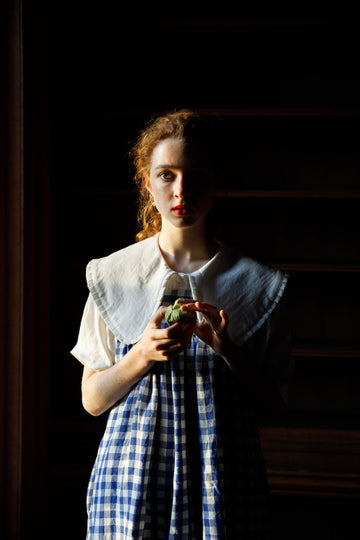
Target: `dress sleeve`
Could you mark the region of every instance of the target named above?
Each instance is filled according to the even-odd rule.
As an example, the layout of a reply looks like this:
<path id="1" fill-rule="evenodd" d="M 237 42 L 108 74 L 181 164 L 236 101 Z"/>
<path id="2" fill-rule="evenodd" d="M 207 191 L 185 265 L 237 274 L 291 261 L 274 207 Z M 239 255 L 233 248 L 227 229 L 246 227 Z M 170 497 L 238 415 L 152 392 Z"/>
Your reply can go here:
<path id="1" fill-rule="evenodd" d="M 268 331 L 268 340 L 265 358 L 264 359 L 264 368 L 275 381 L 279 388 L 285 403 L 288 401 L 288 386 L 294 375 L 294 361 L 292 353 L 290 315 L 284 302 L 280 302 L 269 319 L 267 333 Z"/>
<path id="2" fill-rule="evenodd" d="M 284 301 L 280 301 L 275 309 L 265 323 L 248 341 L 245 345 L 245 349 L 257 360 L 260 370 L 268 375 L 274 380 L 278 387 L 285 403 L 288 401 L 288 386 L 294 374 L 294 365 L 292 353 L 291 336 L 291 326 L 289 313 Z"/>
<path id="3" fill-rule="evenodd" d="M 80 326 L 77 343 L 70 353 L 81 362 L 95 370 L 105 369 L 112 366 L 115 362 L 116 348 L 115 337 L 109 329 L 99 311 L 91 294 L 90 294 L 87 300 L 84 310 Z"/>

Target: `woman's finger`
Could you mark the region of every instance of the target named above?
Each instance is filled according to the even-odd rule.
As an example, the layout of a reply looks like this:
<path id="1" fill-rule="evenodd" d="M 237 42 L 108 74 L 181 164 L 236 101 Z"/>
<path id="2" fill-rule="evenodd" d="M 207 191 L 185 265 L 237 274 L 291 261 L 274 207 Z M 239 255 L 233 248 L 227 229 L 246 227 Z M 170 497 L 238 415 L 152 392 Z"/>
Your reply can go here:
<path id="1" fill-rule="evenodd" d="M 187 346 L 191 340 L 191 334 L 190 334 L 184 336 L 182 340 L 157 340 L 155 345 L 155 349 L 156 359 L 161 360 L 168 360 L 173 358 L 181 353 Z"/>
<path id="2" fill-rule="evenodd" d="M 216 307 L 210 304 L 202 302 L 196 301 L 196 302 L 185 304 L 179 308 L 183 311 L 198 311 L 203 313 L 214 314 L 214 315 L 219 313 Z"/>
<path id="3" fill-rule="evenodd" d="M 214 328 L 221 324 L 222 318 L 218 310 L 215 306 L 202 302 L 196 302 L 188 309 L 192 311 L 197 311 L 201 313 L 209 322 Z"/>
<path id="4" fill-rule="evenodd" d="M 166 310 L 166 307 L 164 306 L 160 306 L 156 312 L 152 317 L 150 320 L 150 326 L 153 328 L 161 328 L 161 325 L 162 321 L 164 318 Z"/>
<path id="5" fill-rule="evenodd" d="M 225 327 L 227 327 L 229 323 L 229 317 L 226 311 L 222 309 L 219 313 Z"/>

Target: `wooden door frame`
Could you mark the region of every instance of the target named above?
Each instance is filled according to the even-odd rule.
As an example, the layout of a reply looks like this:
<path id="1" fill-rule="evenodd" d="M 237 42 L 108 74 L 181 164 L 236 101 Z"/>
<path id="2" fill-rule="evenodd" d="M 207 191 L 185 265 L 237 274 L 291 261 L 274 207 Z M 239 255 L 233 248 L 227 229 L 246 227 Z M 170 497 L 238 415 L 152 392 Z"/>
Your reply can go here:
<path id="1" fill-rule="evenodd" d="M 0 281 L 1 292 L 0 313 L 0 418 L 1 453 L 0 462 L 0 502 L 1 514 L 0 537 L 15 540 L 31 536 L 43 537 L 39 524 L 46 514 L 48 345 L 49 325 L 49 245 L 48 238 L 49 222 L 48 169 L 47 162 L 48 120 L 43 92 L 38 93 L 39 75 L 36 45 L 29 44 L 24 64 L 24 25 L 23 2 L 19 0 L 10 0 L 1 6 L 1 72 L 3 76 L 0 98 Z"/>

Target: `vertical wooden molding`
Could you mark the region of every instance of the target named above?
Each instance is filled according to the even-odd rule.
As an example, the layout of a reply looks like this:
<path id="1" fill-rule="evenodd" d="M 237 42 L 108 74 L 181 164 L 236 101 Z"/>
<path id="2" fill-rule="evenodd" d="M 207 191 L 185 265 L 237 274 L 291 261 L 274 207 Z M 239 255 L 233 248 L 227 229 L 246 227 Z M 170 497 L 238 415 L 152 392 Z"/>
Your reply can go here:
<path id="1" fill-rule="evenodd" d="M 3 78 L 0 97 L 0 295 L 0 438 L 0 513 L 0 538 L 12 540 L 26 539 L 30 537 L 47 538 L 46 522 L 47 442 L 49 306 L 49 169 L 49 126 L 47 103 L 47 70 L 45 16 L 39 6 L 29 6 L 27 12 L 21 0 L 9 0 L 0 6 L 0 36 L 1 46 L 0 67 Z"/>
<path id="2" fill-rule="evenodd" d="M 23 143 L 23 53 L 22 30 L 22 0 L 11 0 L 1 9 L 4 13 L 2 26 L 5 51 L 1 59 L 4 82 L 1 98 L 1 233 L 1 320 L 1 425 L 1 485 L 2 537 L 17 540 L 20 533 L 22 459 L 22 392 L 24 315 L 23 311 L 24 285 L 24 190 Z"/>

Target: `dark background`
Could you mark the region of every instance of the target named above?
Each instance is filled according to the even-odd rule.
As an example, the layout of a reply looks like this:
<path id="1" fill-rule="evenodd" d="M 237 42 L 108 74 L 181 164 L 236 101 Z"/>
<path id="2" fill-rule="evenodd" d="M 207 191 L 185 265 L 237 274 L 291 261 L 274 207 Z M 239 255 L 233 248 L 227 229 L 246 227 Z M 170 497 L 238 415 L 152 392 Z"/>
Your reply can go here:
<path id="1" fill-rule="evenodd" d="M 263 414 L 258 422 L 268 468 L 274 513 L 274 538 L 304 538 L 345 539 L 358 530 L 360 485 L 359 376 L 360 344 L 359 287 L 360 259 L 358 233 L 360 187 L 358 30 L 350 13 L 309 12 L 302 14 L 269 9 L 261 14 L 249 8 L 220 5 L 203 7 L 191 2 L 114 8 L 110 3 L 91 4 L 47 2 L 45 6 L 35 3 L 23 9 L 26 170 L 30 171 L 25 200 L 34 222 L 41 221 L 41 236 L 27 239 L 49 280 L 42 282 L 32 279 L 41 297 L 44 337 L 42 385 L 38 385 L 29 359 L 38 401 L 47 409 L 41 420 L 32 417 L 32 452 L 36 454 L 39 484 L 25 484 L 23 506 L 38 510 L 25 518 L 22 537 L 30 538 L 30 531 L 38 531 L 38 538 L 81 539 L 86 533 L 85 497 L 88 478 L 107 415 L 94 419 L 82 410 L 80 393 L 81 365 L 68 353 L 75 343 L 87 291 L 84 272 L 87 260 L 103 256 L 134 241 L 136 205 L 128 154 L 137 132 L 152 115 L 170 109 L 186 107 L 221 116 L 220 129 L 226 157 L 216 204 L 228 241 L 238 245 L 245 253 L 291 272 L 287 296 L 293 319 L 293 339 L 296 373 L 291 385 L 288 410 L 281 414 Z M 28 317 L 37 312 L 27 308 Z"/>

